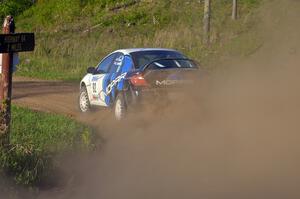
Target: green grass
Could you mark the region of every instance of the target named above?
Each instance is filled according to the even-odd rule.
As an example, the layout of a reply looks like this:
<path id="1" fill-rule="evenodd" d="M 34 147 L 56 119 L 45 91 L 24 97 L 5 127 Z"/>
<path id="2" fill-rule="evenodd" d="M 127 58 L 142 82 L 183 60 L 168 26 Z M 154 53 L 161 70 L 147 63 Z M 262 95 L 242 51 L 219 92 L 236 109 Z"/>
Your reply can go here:
<path id="1" fill-rule="evenodd" d="M 37 184 L 53 174 L 56 168 L 60 166 L 58 161 L 52 161 L 65 153 L 89 151 L 95 147 L 95 138 L 92 133 L 91 129 L 67 117 L 54 114 L 45 113 L 32 111 L 28 109 L 15 106 L 12 106 L 12 126 L 10 138 L 11 141 L 11 145 L 7 151 L 1 150 L 0 153 L 1 166 L 3 170 L 13 177 L 17 183 L 27 185 L 33 185 Z"/>
<path id="2" fill-rule="evenodd" d="M 14 16 L 20 14 L 27 9 L 33 4 L 32 1 L 33 0 L 1 0 L 0 3 L 0 15 L 1 21 L 5 16 L 9 15 L 13 15 Z"/>
<path id="3" fill-rule="evenodd" d="M 202 29 L 203 1 L 161 0 L 144 1 L 126 0 L 48 0 L 40 1 L 17 17 L 16 24 L 19 31 L 34 31 L 37 37 L 36 50 L 32 53 L 22 53 L 20 66 L 17 75 L 35 77 L 46 79 L 78 80 L 83 76 L 87 67 L 96 65 L 102 57 L 115 49 L 137 47 L 162 47 L 178 49 L 190 57 L 201 62 L 206 69 L 210 70 L 214 68 L 219 57 L 234 56 L 246 56 L 258 47 L 262 41 L 256 39 L 255 26 L 256 22 L 255 11 L 259 4 L 260 0 L 239 0 L 239 20 L 231 21 L 231 0 L 219 1 L 213 1 L 212 8 L 212 20 L 211 43 L 209 48 L 202 44 Z"/>

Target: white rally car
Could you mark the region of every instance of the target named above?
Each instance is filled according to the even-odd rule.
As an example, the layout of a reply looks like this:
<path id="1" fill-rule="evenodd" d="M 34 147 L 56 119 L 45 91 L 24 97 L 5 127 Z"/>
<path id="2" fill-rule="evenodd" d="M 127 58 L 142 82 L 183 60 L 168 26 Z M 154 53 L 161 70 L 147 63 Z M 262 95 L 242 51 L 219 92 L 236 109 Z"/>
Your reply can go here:
<path id="1" fill-rule="evenodd" d="M 139 48 L 137 49 L 122 49 L 113 52 L 101 60 L 99 64 L 95 67 L 89 67 L 86 74 L 80 83 L 79 107 L 82 112 L 88 112 L 92 106 L 100 106 L 113 108 L 115 117 L 118 120 L 122 119 L 126 114 L 128 107 L 153 101 L 154 97 L 157 99 L 164 97 L 166 92 L 171 92 L 173 88 L 177 88 L 190 81 L 190 74 L 193 74 L 198 68 L 197 64 L 176 50 L 156 48 Z"/>

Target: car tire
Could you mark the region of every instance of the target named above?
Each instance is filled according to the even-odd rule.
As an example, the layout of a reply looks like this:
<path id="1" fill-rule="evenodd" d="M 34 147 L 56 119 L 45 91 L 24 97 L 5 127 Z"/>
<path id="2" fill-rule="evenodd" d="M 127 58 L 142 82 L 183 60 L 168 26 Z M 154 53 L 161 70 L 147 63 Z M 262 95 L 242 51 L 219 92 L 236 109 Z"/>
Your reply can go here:
<path id="1" fill-rule="evenodd" d="M 80 90 L 79 98 L 78 102 L 79 100 L 79 110 L 84 113 L 89 112 L 91 108 L 90 105 L 90 103 L 86 87 L 84 85 Z"/>
<path id="2" fill-rule="evenodd" d="M 127 106 L 124 95 L 123 93 L 119 93 L 116 98 L 114 105 L 114 110 L 113 108 L 114 114 L 114 116 L 116 120 L 120 121 L 124 119 L 126 115 L 127 111 Z"/>

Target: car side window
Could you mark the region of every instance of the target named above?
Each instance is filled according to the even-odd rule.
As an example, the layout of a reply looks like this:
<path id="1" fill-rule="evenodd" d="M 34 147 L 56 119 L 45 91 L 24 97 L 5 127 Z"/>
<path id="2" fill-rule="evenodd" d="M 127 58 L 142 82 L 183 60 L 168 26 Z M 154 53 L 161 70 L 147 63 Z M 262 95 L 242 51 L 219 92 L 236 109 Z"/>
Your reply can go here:
<path id="1" fill-rule="evenodd" d="M 123 64 L 124 58 L 124 57 L 123 53 L 117 53 L 109 70 L 109 73 L 115 73 L 120 71 Z"/>
<path id="2" fill-rule="evenodd" d="M 108 73 L 109 71 L 110 66 L 116 55 L 116 53 L 110 55 L 100 62 L 96 70 L 97 73 Z"/>

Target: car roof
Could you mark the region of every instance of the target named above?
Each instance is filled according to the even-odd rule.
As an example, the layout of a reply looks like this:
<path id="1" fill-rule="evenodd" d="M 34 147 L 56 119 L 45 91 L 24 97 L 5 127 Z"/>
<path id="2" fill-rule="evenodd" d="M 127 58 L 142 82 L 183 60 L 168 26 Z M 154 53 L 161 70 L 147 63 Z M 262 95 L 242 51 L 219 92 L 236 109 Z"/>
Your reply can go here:
<path id="1" fill-rule="evenodd" d="M 129 55 L 130 53 L 142 51 L 171 51 L 178 52 L 177 50 L 164 48 L 129 48 L 127 49 L 120 49 L 113 52 L 113 53 L 120 52 L 126 55 Z"/>

